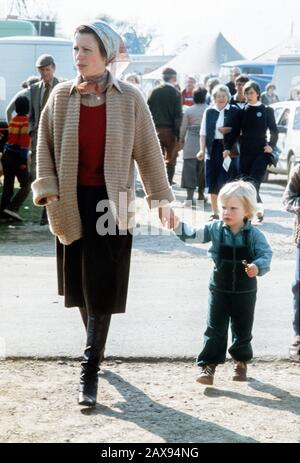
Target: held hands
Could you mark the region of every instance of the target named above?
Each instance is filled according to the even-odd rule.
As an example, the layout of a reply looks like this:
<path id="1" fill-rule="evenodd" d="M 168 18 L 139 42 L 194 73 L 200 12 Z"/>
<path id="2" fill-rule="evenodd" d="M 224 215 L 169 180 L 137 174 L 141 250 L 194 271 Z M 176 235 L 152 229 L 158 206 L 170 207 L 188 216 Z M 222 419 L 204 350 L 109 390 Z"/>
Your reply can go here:
<path id="1" fill-rule="evenodd" d="M 230 156 L 230 150 L 224 150 L 223 153 L 223 157 L 224 159 Z"/>
<path id="2" fill-rule="evenodd" d="M 271 154 L 273 150 L 271 146 L 267 145 L 264 147 L 264 153 L 267 154 Z"/>
<path id="3" fill-rule="evenodd" d="M 245 272 L 246 272 L 248 277 L 251 278 L 253 278 L 257 276 L 259 272 L 259 271 L 258 267 L 254 264 L 248 264 L 246 268 L 245 267 Z"/>
<path id="4" fill-rule="evenodd" d="M 170 230 L 172 230 L 178 226 L 180 219 L 175 215 L 173 209 L 169 206 L 167 205 L 158 209 L 159 213 L 159 217 L 162 224 L 162 225 Z"/>

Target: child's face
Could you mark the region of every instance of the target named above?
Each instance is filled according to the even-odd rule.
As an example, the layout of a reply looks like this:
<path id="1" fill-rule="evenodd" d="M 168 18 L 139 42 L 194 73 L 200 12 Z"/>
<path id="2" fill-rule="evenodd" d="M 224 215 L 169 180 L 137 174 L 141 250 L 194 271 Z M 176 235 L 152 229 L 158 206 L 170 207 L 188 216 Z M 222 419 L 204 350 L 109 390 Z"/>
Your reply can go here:
<path id="1" fill-rule="evenodd" d="M 247 212 L 241 200 L 235 197 L 233 197 L 221 202 L 221 217 L 225 224 L 232 228 L 237 229 L 244 225 L 244 219 L 247 215 Z"/>

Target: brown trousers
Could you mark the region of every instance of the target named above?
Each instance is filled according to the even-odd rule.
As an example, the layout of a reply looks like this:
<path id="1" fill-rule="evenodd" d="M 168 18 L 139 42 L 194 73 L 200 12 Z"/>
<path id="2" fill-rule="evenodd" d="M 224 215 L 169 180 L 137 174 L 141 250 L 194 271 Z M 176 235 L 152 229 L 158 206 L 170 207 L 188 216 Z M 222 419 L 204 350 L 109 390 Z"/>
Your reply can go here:
<path id="1" fill-rule="evenodd" d="M 179 148 L 178 143 L 176 137 L 172 128 L 157 128 L 157 134 L 160 142 L 161 148 L 163 153 L 166 166 L 175 166 Z"/>

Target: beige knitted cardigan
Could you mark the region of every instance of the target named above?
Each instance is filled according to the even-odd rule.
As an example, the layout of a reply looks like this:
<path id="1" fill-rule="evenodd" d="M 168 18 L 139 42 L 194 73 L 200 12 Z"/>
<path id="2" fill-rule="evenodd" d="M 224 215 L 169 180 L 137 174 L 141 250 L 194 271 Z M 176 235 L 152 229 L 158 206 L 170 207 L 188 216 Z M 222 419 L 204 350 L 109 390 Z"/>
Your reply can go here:
<path id="1" fill-rule="evenodd" d="M 151 115 L 140 91 L 131 85 L 117 80 L 106 92 L 106 137 L 104 167 L 104 175 L 109 199 L 119 228 L 124 230 L 132 227 L 134 223 L 134 212 L 129 212 L 127 206 L 135 199 L 134 176 L 134 159 L 137 163 L 149 206 L 154 208 L 153 202 L 165 200 L 171 203 L 175 198 L 169 185 L 160 146 Z M 58 85 L 54 88 L 42 113 L 38 133 L 37 156 L 37 180 L 32 184 L 34 204 L 47 206 L 50 229 L 63 244 L 67 245 L 82 237 L 82 229 L 77 200 L 77 185 L 79 150 L 78 138 L 81 97 L 77 91 L 72 89 L 75 81 L 69 81 Z M 48 204 L 46 198 L 51 195 L 59 195 L 59 201 Z M 120 193 L 127 194 L 127 201 L 120 200 Z"/>

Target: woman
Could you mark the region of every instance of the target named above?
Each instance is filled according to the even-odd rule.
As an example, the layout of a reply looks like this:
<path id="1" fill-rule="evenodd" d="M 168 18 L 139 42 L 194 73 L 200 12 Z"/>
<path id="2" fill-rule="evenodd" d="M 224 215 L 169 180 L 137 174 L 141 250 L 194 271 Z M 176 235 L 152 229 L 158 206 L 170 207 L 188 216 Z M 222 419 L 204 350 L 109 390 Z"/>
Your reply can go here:
<path id="1" fill-rule="evenodd" d="M 65 82 L 57 86 L 52 93 L 41 117 L 38 140 L 38 179 L 33 183 L 34 201 L 38 206 L 46 203 L 51 231 L 57 236 L 57 263 L 59 294 L 64 295 L 65 307 L 79 307 L 87 332 L 87 341 L 81 368 L 79 395 L 79 404 L 93 407 L 96 403 L 99 365 L 102 359 L 112 313 L 125 313 L 132 241 L 133 213 L 129 213 L 129 207 L 134 197 L 134 159 L 137 162 L 149 205 L 152 200 L 171 202 L 174 198 L 168 182 L 160 148 L 150 113 L 140 92 L 131 85 L 117 80 L 107 68 L 108 64 L 121 60 L 122 42 L 120 36 L 104 22 L 98 21 L 77 28 L 75 32 L 73 54 L 79 74 L 76 80 Z M 169 220 L 171 227 L 173 214 L 166 219 L 171 209 L 167 206 L 158 211 L 163 222 Z"/>
<path id="2" fill-rule="evenodd" d="M 240 114 L 240 127 L 241 131 L 240 142 L 240 171 L 241 177 L 252 182 L 256 188 L 258 207 L 257 218 L 260 223 L 263 219 L 264 213 L 262 201 L 259 193 L 260 187 L 270 160 L 270 155 L 275 147 L 278 139 L 278 131 L 275 119 L 273 108 L 264 106 L 260 100 L 260 87 L 256 82 L 250 81 L 244 85 L 244 93 L 247 100 L 247 104 Z M 267 132 L 270 131 L 270 139 L 268 143 L 267 139 Z"/>
<path id="3" fill-rule="evenodd" d="M 219 219 L 217 200 L 218 194 L 224 184 L 235 179 L 238 172 L 237 158 L 232 158 L 227 167 L 223 164 L 224 160 L 223 151 L 227 149 L 227 145 L 231 144 L 231 138 L 236 136 L 236 129 L 238 126 L 238 115 L 240 111 L 238 108 L 229 104 L 231 96 L 228 87 L 224 85 L 217 85 L 212 91 L 213 105 L 205 111 L 201 124 L 200 135 L 200 150 L 197 156 L 198 160 L 203 160 L 206 152 L 205 165 L 205 176 L 206 186 L 210 195 L 212 212 L 209 220 Z M 225 158 L 231 153 L 226 152 Z"/>
<path id="4" fill-rule="evenodd" d="M 183 148 L 183 166 L 181 182 L 181 187 L 187 189 L 187 200 L 186 205 L 192 205 L 194 200 L 194 191 L 198 186 L 198 200 L 204 200 L 204 190 L 205 186 L 204 173 L 204 161 L 199 161 L 196 156 L 200 149 L 199 142 L 199 136 L 200 128 L 204 112 L 208 107 L 205 102 L 207 91 L 205 88 L 198 87 L 193 92 L 193 105 L 185 111 L 180 131 L 180 143 Z"/>

